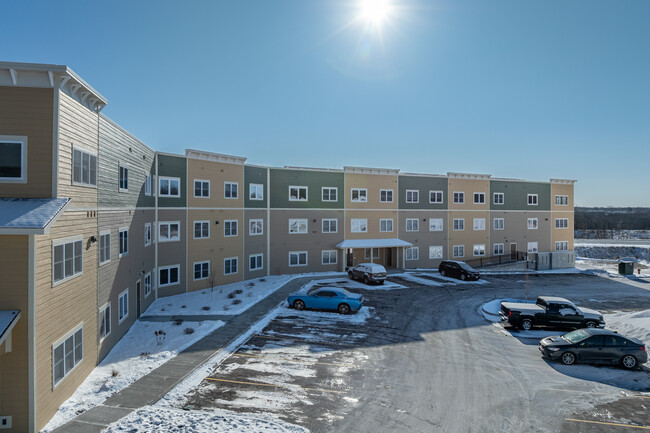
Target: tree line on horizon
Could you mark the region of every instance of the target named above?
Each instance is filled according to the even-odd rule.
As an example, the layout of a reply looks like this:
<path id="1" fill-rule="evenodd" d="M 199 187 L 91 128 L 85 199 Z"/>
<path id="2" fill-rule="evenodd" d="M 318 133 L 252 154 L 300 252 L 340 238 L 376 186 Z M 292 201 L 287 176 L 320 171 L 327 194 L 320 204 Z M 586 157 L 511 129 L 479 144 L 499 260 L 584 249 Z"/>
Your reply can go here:
<path id="1" fill-rule="evenodd" d="M 574 212 L 574 225 L 575 230 L 593 230 L 597 231 L 626 230 L 650 230 L 650 208 L 629 207 L 625 208 L 609 207 L 605 208 L 575 207 Z"/>

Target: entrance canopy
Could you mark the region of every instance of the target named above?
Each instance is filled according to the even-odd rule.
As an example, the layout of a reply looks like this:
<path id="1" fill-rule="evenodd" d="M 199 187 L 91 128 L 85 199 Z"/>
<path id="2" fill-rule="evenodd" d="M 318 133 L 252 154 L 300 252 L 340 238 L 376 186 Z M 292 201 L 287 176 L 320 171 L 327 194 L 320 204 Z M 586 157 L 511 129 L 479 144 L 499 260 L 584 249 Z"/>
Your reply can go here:
<path id="1" fill-rule="evenodd" d="M 409 247 L 414 244 L 401 240 L 397 238 L 393 238 L 391 239 L 365 239 L 345 240 L 336 245 L 337 248 L 343 249 L 380 248 L 405 247 Z"/>
<path id="2" fill-rule="evenodd" d="M 0 345 L 9 338 L 10 340 L 10 334 L 12 329 L 20 317 L 20 311 L 16 310 L 0 310 Z"/>

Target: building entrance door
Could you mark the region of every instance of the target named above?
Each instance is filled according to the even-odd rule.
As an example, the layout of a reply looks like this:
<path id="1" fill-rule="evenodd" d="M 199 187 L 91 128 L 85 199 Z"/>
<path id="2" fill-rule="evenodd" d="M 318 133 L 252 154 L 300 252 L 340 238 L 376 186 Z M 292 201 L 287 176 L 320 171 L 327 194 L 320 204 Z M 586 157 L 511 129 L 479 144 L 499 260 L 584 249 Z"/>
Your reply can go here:
<path id="1" fill-rule="evenodd" d="M 346 255 L 346 266 L 348 267 L 352 267 L 353 265 L 353 254 L 352 249 L 348 249 Z"/>
<path id="2" fill-rule="evenodd" d="M 517 245 L 516 243 L 512 243 L 510 244 L 511 248 L 511 259 L 513 260 L 517 260 Z"/>
<path id="3" fill-rule="evenodd" d="M 386 248 L 385 251 L 386 262 L 386 266 L 392 267 L 393 266 L 392 259 L 392 248 Z"/>

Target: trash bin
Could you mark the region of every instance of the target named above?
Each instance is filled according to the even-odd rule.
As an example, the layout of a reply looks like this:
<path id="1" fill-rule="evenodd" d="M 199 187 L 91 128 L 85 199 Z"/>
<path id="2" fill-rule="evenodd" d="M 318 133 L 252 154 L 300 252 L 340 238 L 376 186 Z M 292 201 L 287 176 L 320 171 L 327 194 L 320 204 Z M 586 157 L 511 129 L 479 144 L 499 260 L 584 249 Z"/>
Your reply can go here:
<path id="1" fill-rule="evenodd" d="M 632 275 L 634 270 L 634 262 L 622 261 L 618 263 L 618 271 L 620 275 Z"/>

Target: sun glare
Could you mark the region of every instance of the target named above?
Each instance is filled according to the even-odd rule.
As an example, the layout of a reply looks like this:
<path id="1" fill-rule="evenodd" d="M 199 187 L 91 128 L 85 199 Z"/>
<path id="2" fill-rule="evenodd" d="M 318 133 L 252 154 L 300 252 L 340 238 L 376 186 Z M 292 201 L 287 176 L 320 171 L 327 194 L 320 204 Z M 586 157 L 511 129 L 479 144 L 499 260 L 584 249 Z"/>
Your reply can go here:
<path id="1" fill-rule="evenodd" d="M 360 19 L 366 22 L 367 24 L 375 26 L 380 26 L 383 22 L 387 20 L 391 13 L 392 7 L 389 0 L 360 0 Z"/>

